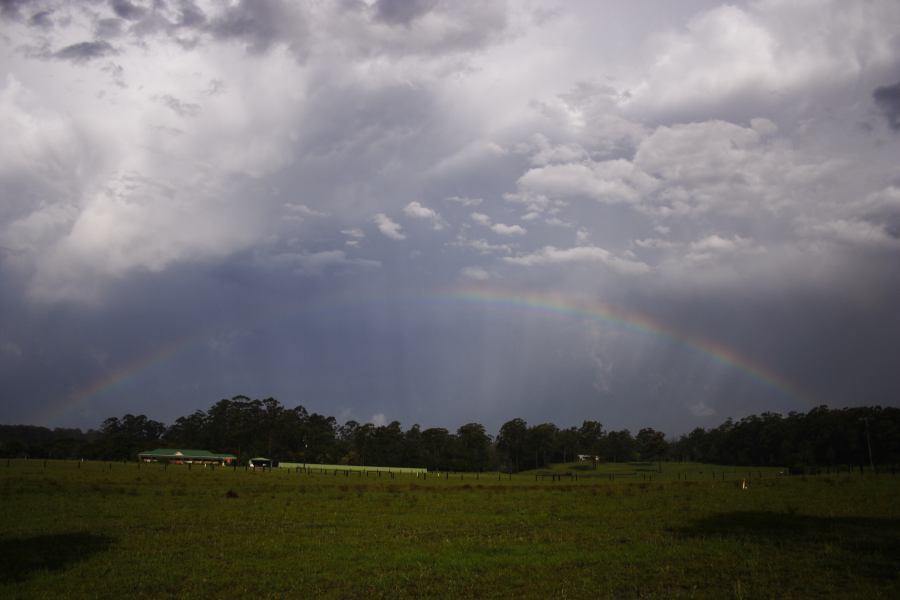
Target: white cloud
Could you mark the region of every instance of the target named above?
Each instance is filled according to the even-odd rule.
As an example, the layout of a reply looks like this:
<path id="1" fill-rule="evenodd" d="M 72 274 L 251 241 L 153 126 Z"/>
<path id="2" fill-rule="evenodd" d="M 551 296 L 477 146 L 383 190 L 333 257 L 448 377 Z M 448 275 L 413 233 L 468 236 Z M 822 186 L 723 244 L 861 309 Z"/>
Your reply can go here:
<path id="1" fill-rule="evenodd" d="M 442 217 L 435 211 L 422 205 L 418 201 L 414 201 L 404 206 L 404 214 L 411 218 L 428 220 L 432 222 L 432 227 L 436 230 L 443 230 L 446 224 Z"/>
<path id="2" fill-rule="evenodd" d="M 787 2 L 780 0 L 767 0 L 744 7 L 726 5 L 701 12 L 687 22 L 686 28 L 657 35 L 650 44 L 648 66 L 641 79 L 631 85 L 631 96 L 623 103 L 631 109 L 650 110 L 687 110 L 727 102 L 754 101 L 767 106 L 797 91 L 804 91 L 814 85 L 827 86 L 854 81 L 863 69 L 876 69 L 895 60 L 898 43 L 892 32 L 900 20 L 900 6 L 895 2 L 850 3 L 833 0 L 818 2 Z"/>
<path id="3" fill-rule="evenodd" d="M 583 196 L 608 204 L 623 203 L 636 203 L 656 188 L 657 184 L 655 178 L 638 169 L 629 161 L 618 159 L 609 161 L 565 164 L 558 164 L 531 169 L 520 178 L 518 183 L 521 191 L 530 202 L 535 198 L 543 198 Z"/>
<path id="4" fill-rule="evenodd" d="M 576 245 L 581 246 L 586 244 L 590 240 L 591 234 L 587 229 L 583 228 L 578 228 L 576 231 Z"/>
<path id="5" fill-rule="evenodd" d="M 379 268 L 381 263 L 374 260 L 354 258 L 349 258 L 343 250 L 328 250 L 316 252 L 285 252 L 258 256 L 259 263 L 272 268 L 287 268 L 298 274 L 319 274 L 327 269 L 340 267 Z"/>
<path id="6" fill-rule="evenodd" d="M 718 412 L 701 400 L 687 405 L 690 412 L 697 417 L 709 417 L 714 415 Z"/>
<path id="7" fill-rule="evenodd" d="M 641 239 L 634 242 L 637 247 L 647 249 L 666 249 L 673 248 L 679 245 L 675 242 L 668 240 L 657 238 L 644 238 L 646 239 Z"/>
<path id="8" fill-rule="evenodd" d="M 345 241 L 345 245 L 353 248 L 357 248 L 360 246 L 360 242 L 365 236 L 364 230 L 357 228 L 352 228 L 350 229 L 341 230 L 341 233 L 349 238 Z"/>
<path id="9" fill-rule="evenodd" d="M 752 239 L 737 236 L 727 237 L 717 234 L 713 234 L 691 243 L 686 258 L 692 261 L 706 261 L 723 255 L 732 254 L 745 254 L 749 252 L 759 252 L 763 250 L 756 246 Z M 663 247 L 660 244 L 656 247 Z"/>
<path id="10" fill-rule="evenodd" d="M 475 223 L 489 228 L 495 233 L 499 235 L 510 236 L 524 235 L 527 234 L 527 230 L 519 225 L 510 225 L 498 223 L 494 224 L 489 216 L 483 213 L 478 212 L 474 212 L 469 216 Z"/>
<path id="11" fill-rule="evenodd" d="M 509 225 L 499 223 L 491 225 L 491 230 L 500 235 L 509 236 L 518 236 L 527 234 L 527 230 L 519 225 Z"/>
<path id="12" fill-rule="evenodd" d="M 510 244 L 492 244 L 483 239 L 478 239 L 472 240 L 467 238 L 464 234 L 459 234 L 456 240 L 448 245 L 455 247 L 472 249 L 481 254 L 510 254 L 513 248 Z"/>
<path id="13" fill-rule="evenodd" d="M 370 422 L 377 427 L 382 427 L 388 424 L 387 418 L 384 414 L 379 412 L 372 415 L 370 419 Z"/>
<path id="14" fill-rule="evenodd" d="M 490 272 L 480 267 L 469 266 L 461 269 L 460 274 L 465 278 L 477 281 L 485 281 L 491 278 Z"/>
<path id="15" fill-rule="evenodd" d="M 796 191 L 814 184 L 838 170 L 843 163 L 832 161 L 815 164 L 781 141 L 769 137 L 775 126 L 764 120 L 755 120 L 755 127 L 746 127 L 722 121 L 712 121 L 658 127 L 638 145 L 633 160 L 617 159 L 605 161 L 555 165 L 528 170 L 518 181 L 520 197 L 589 198 L 604 204 L 624 203 L 641 212 L 656 216 L 685 216 L 712 211 L 731 213 L 775 211 L 796 200 Z"/>
<path id="16" fill-rule="evenodd" d="M 393 221 L 383 213 L 377 213 L 372 219 L 382 234 L 391 239 L 396 240 L 403 240 L 407 237 L 402 232 L 401 226 L 397 223 Z"/>
<path id="17" fill-rule="evenodd" d="M 615 271 L 628 274 L 641 274 L 650 271 L 649 266 L 642 262 L 625 258 L 618 257 L 605 249 L 594 246 L 583 246 L 561 249 L 551 246 L 546 246 L 542 250 L 529 254 L 512 257 L 505 257 L 503 260 L 511 264 L 529 267 L 547 265 L 557 265 L 571 263 L 598 263 L 603 264 Z"/>
<path id="18" fill-rule="evenodd" d="M 286 212 L 289 216 L 310 217 L 325 217 L 329 216 L 327 212 L 313 209 L 304 204 L 286 203 L 283 206 Z"/>

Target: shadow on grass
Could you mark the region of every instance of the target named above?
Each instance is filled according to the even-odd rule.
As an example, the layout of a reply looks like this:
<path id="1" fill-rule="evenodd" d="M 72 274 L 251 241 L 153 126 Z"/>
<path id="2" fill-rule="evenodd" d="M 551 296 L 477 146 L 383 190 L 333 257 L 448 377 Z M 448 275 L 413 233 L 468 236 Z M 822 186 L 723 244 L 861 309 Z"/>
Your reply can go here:
<path id="1" fill-rule="evenodd" d="M 0 539 L 0 584 L 22 581 L 42 571 L 53 571 L 62 569 L 72 564 L 108 549 L 112 543 L 113 539 L 105 536 L 88 533 L 68 533 L 18 538 Z"/>
<path id="2" fill-rule="evenodd" d="M 794 514 L 790 512 L 758 511 L 737 511 L 714 515 L 697 521 L 688 526 L 671 530 L 677 536 L 691 538 L 732 538 L 755 543 L 770 544 L 782 549 L 795 549 L 807 555 L 815 554 L 817 547 L 821 552 L 823 561 L 838 563 L 868 577 L 883 579 L 896 579 L 900 573 L 900 519 L 865 517 L 819 517 Z"/>

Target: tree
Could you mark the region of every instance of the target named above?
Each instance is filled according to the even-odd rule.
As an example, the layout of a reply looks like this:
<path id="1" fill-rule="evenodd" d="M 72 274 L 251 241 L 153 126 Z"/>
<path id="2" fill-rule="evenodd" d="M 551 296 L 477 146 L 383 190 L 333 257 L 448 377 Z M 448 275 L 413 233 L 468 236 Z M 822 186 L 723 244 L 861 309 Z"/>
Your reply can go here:
<path id="1" fill-rule="evenodd" d="M 520 418 L 516 418 L 505 423 L 501 426 L 499 434 L 497 438 L 497 447 L 501 452 L 505 458 L 509 468 L 517 472 L 519 471 L 525 448 L 528 428 L 526 422 Z"/>
<path id="2" fill-rule="evenodd" d="M 528 429 L 526 440 L 527 449 L 526 454 L 529 460 L 534 457 L 534 468 L 545 467 L 548 463 L 548 457 L 551 456 L 556 445 L 557 441 L 558 428 L 553 423 L 544 423 L 534 426 Z"/>
<path id="3" fill-rule="evenodd" d="M 608 433 L 606 437 L 607 447 L 607 452 L 613 462 L 621 462 L 633 460 L 635 456 L 635 445 L 634 440 L 629 430 L 625 429 L 620 431 L 612 431 Z"/>
<path id="4" fill-rule="evenodd" d="M 582 424 L 578 431 L 578 442 L 580 453 L 587 454 L 594 456 L 602 456 L 604 453 L 604 447 L 605 435 L 602 424 L 597 421 L 585 420 Z M 598 467 L 596 461 L 594 461 L 594 468 Z"/>
<path id="5" fill-rule="evenodd" d="M 579 452 L 580 446 L 578 429 L 573 426 L 563 430 L 560 430 L 557 436 L 559 454 L 554 457 L 559 458 L 564 463 L 574 460 L 575 454 Z"/>
<path id="6" fill-rule="evenodd" d="M 635 440 L 638 452 L 641 459 L 647 461 L 660 460 L 667 453 L 669 445 L 665 438 L 664 434 L 651 428 L 644 428 L 639 431 Z"/>
<path id="7" fill-rule="evenodd" d="M 489 452 L 491 440 L 484 427 L 477 423 L 468 423 L 458 428 L 456 435 L 458 454 L 456 466 L 458 470 L 471 471 L 479 471 L 484 470 L 488 463 Z"/>
<path id="8" fill-rule="evenodd" d="M 443 428 L 429 428 L 421 432 L 422 449 L 425 461 L 426 467 L 432 470 L 449 470 L 451 461 L 451 449 L 452 439 L 447 429 Z"/>

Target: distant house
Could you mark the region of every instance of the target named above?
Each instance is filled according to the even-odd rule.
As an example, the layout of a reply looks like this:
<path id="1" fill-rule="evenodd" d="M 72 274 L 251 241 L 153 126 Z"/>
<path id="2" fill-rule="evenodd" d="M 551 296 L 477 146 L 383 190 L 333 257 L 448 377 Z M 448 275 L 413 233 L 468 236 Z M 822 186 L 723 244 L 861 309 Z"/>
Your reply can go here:
<path id="1" fill-rule="evenodd" d="M 577 457 L 578 461 L 584 461 L 599 462 L 600 457 L 596 455 L 578 454 Z"/>
<path id="2" fill-rule="evenodd" d="M 159 448 L 152 450 L 143 452 L 138 455 L 139 460 L 143 462 L 163 462 L 177 464 L 202 464 L 231 465 L 238 459 L 235 455 L 229 454 L 214 453 L 206 450 L 188 449 L 175 449 Z"/>
<path id="3" fill-rule="evenodd" d="M 273 467 L 273 462 L 271 459 L 262 457 L 255 457 L 249 459 L 248 464 L 251 468 L 261 468 L 265 469 Z"/>

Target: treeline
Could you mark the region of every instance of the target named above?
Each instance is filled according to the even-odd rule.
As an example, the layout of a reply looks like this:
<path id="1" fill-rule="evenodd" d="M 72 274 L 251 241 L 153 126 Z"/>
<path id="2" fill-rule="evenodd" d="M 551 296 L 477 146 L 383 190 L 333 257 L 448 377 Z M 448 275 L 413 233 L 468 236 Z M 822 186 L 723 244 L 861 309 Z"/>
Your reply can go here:
<path id="1" fill-rule="evenodd" d="M 748 416 L 736 422 L 729 419 L 719 426 L 708 430 L 697 428 L 671 445 L 670 454 L 673 459 L 723 464 L 766 466 L 826 467 L 878 465 L 900 465 L 900 408 L 865 407 L 834 409 L 821 406 L 804 413 L 791 412 L 786 416 L 773 413 Z"/>
<path id="2" fill-rule="evenodd" d="M 726 464 L 770 466 L 857 466 L 874 464 L 893 465 L 900 463 L 900 408 L 849 408 L 837 410 L 819 407 L 807 413 L 753 415 L 735 422 L 730 419 L 714 429 L 699 428 L 675 440 L 667 440 L 664 433 L 646 427 L 633 436 L 629 429 L 606 431 L 598 421 L 584 421 L 581 426 L 562 429 L 551 423 L 530 425 L 518 417 L 503 424 L 496 435 L 490 435 L 480 423 L 467 423 L 453 432 L 443 428 L 402 427 L 397 420 L 383 426 L 351 420 L 341 424 L 333 417 L 309 412 L 302 406 L 287 408 L 274 398 L 256 399 L 240 396 L 221 400 L 207 410 L 181 417 L 169 426 L 140 414 L 107 418 L 97 430 L 57 429 L 18 425 L 0 425 L 0 456 L 11 457 L 134 460 L 139 452 L 157 447 L 197 448 L 236 454 L 241 462 L 258 455 L 282 461 L 376 466 L 426 467 L 431 470 L 479 471 L 500 469 L 514 471 L 543 467 L 551 463 L 574 461 L 577 455 L 588 455 L 607 462 L 682 460 Z"/>

